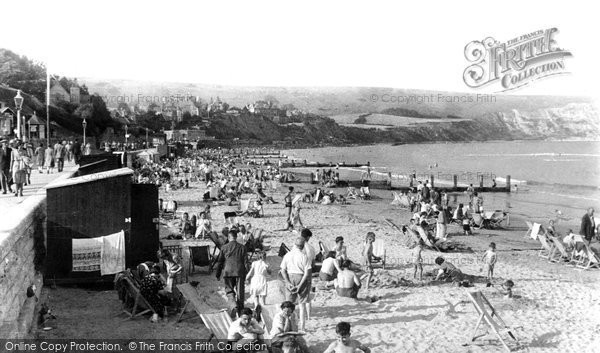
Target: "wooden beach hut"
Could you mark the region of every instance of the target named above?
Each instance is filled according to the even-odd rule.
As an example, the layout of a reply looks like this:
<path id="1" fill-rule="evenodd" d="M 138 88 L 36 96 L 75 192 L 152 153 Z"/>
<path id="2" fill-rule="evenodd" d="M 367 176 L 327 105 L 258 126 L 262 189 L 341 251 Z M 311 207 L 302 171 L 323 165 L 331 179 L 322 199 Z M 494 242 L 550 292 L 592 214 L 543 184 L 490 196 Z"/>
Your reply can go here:
<path id="1" fill-rule="evenodd" d="M 158 190 L 155 184 L 132 184 L 133 171 L 127 167 L 103 172 L 89 174 L 56 182 L 47 186 L 47 230 L 45 274 L 45 281 L 70 283 L 112 280 L 112 275 L 102 276 L 97 267 L 85 268 L 73 265 L 80 260 L 80 254 L 75 254 L 73 250 L 74 244 L 80 244 L 82 239 L 99 239 L 124 231 L 124 263 L 126 269 L 145 261 L 157 261 L 156 253 L 159 246 L 158 227 Z M 92 262 L 97 259 L 86 259 Z"/>

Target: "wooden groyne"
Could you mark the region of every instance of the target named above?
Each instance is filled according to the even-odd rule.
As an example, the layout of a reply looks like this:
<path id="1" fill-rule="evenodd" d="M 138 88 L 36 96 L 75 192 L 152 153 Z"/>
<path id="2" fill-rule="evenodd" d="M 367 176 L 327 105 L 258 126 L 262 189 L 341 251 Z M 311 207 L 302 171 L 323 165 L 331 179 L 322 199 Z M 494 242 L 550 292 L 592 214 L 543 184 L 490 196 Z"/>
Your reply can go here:
<path id="1" fill-rule="evenodd" d="M 396 191 L 405 192 L 414 191 L 418 183 L 416 180 L 412 179 L 406 185 L 398 185 L 398 181 L 382 180 L 370 180 L 369 185 L 370 189 L 375 189 Z M 510 175 L 506 177 L 506 185 L 493 187 L 494 186 L 484 186 L 484 179 L 482 175 L 479 179 L 479 183 L 473 183 L 473 186 L 476 192 L 497 193 L 511 193 L 511 177 Z M 466 192 L 469 186 L 458 186 L 458 175 L 454 175 L 452 185 L 442 184 L 444 185 L 435 185 L 435 175 L 430 175 L 428 180 L 436 190 L 448 193 L 461 192 Z M 314 181 L 314 173 L 298 173 L 294 172 L 295 182 L 310 183 L 317 185 Z M 337 187 L 355 187 L 360 188 L 362 185 L 362 180 L 341 180 Z"/>

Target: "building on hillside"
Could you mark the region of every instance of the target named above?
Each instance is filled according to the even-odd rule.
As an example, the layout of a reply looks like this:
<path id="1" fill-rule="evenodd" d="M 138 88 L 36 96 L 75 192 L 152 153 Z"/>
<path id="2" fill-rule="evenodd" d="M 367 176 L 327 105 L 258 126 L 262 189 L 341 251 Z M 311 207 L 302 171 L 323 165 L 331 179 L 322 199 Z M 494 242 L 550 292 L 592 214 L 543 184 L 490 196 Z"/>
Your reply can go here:
<path id="1" fill-rule="evenodd" d="M 16 112 L 12 108 L 8 107 L 6 103 L 0 100 L 0 136 L 7 136 L 12 134 L 13 130 L 16 125 Z"/>
<path id="2" fill-rule="evenodd" d="M 72 86 L 71 88 L 70 86 L 70 102 L 73 104 L 79 105 L 81 103 L 81 99 L 80 88 L 76 86 Z"/>
<path id="3" fill-rule="evenodd" d="M 181 141 L 186 140 L 190 141 L 211 140 L 215 139 L 215 137 L 206 135 L 206 131 L 203 129 L 189 129 L 187 130 L 165 130 L 164 132 L 168 141 Z"/>
<path id="4" fill-rule="evenodd" d="M 64 89 L 60 83 L 56 82 L 55 82 L 53 86 L 51 87 L 50 92 L 50 100 L 52 104 L 55 104 L 62 101 L 66 102 L 70 102 L 71 100 L 71 95 Z"/>

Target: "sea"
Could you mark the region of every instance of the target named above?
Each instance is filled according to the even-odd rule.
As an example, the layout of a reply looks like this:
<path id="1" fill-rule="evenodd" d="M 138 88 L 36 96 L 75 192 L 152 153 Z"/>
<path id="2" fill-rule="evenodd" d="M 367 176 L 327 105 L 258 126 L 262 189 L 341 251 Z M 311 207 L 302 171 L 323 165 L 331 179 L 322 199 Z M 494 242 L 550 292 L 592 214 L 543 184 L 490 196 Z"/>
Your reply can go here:
<path id="1" fill-rule="evenodd" d="M 512 193 L 489 193 L 485 196 L 488 208 L 503 209 L 517 207 L 522 211 L 529 211 L 531 217 L 569 219 L 580 218 L 588 207 L 594 207 L 600 213 L 600 141 L 490 141 L 486 142 L 410 144 L 402 145 L 385 144 L 345 147 L 332 147 L 286 150 L 281 152 L 293 159 L 327 163 L 369 163 L 369 172 L 373 179 L 385 179 L 390 172 L 394 184 L 408 183 L 409 174 L 417 174 L 417 180 L 426 180 L 432 174 L 437 185 L 452 185 L 453 175 L 457 175 L 459 185 L 478 185 L 482 176 L 486 187 L 491 185 L 494 179 L 499 187 L 506 185 L 506 176 L 511 175 Z M 342 174 L 355 173 L 354 177 L 358 178 L 368 170 L 364 168 L 345 168 Z"/>

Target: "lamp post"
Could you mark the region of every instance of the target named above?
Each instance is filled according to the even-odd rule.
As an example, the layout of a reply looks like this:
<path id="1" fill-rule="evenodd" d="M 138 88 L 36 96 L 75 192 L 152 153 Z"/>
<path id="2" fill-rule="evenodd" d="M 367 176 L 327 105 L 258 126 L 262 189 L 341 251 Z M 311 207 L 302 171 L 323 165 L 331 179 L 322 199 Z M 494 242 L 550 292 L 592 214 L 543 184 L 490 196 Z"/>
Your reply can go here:
<path id="1" fill-rule="evenodd" d="M 128 127 L 129 126 L 125 125 L 125 149 L 124 147 L 125 151 L 127 149 L 128 137 Z"/>
<path id="2" fill-rule="evenodd" d="M 85 149 L 86 141 L 86 129 L 87 123 L 85 118 L 84 118 L 82 123 L 83 129 L 83 145 Z"/>
<path id="3" fill-rule="evenodd" d="M 14 99 L 16 108 L 17 108 L 17 138 L 20 140 L 22 138 L 21 131 L 21 115 L 20 115 L 22 107 L 23 101 L 24 100 L 22 96 L 21 95 L 21 90 L 18 90 L 17 94 Z"/>
<path id="4" fill-rule="evenodd" d="M 146 149 L 150 148 L 148 146 L 148 129 L 146 126 Z"/>

